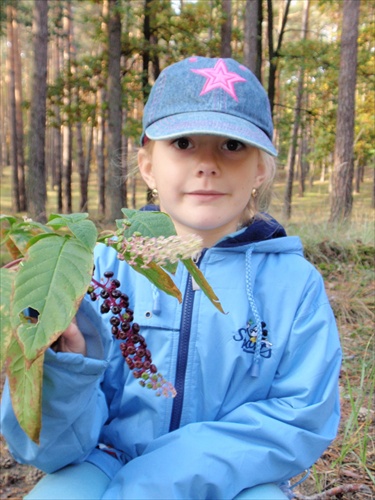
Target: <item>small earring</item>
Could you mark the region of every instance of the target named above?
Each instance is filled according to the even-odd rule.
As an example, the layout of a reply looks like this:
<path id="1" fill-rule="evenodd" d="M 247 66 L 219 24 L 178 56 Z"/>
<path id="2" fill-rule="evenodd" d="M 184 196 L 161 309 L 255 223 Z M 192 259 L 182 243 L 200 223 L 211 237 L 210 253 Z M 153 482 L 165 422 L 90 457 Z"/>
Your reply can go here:
<path id="1" fill-rule="evenodd" d="M 153 198 L 156 198 L 158 195 L 158 190 L 155 188 L 153 188 L 151 192 Z"/>
<path id="2" fill-rule="evenodd" d="M 251 194 L 252 197 L 255 198 L 258 196 L 258 190 L 255 188 L 253 188 Z"/>

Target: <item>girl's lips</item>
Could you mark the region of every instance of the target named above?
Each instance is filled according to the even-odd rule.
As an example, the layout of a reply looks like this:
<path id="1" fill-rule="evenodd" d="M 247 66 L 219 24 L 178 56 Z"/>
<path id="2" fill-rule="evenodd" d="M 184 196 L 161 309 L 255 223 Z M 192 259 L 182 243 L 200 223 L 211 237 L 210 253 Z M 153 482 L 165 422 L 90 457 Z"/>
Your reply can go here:
<path id="1" fill-rule="evenodd" d="M 211 201 L 219 198 L 224 196 L 225 194 L 226 193 L 211 190 L 207 191 L 203 190 L 199 190 L 195 191 L 186 193 L 188 194 L 186 195 L 191 196 L 201 200 Z"/>

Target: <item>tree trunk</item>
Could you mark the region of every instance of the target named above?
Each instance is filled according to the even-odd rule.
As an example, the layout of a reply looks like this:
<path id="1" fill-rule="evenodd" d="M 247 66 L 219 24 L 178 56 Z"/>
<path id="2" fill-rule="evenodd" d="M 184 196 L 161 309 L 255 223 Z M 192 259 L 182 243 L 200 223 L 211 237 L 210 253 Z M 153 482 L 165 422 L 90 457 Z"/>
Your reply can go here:
<path id="1" fill-rule="evenodd" d="M 244 44 L 244 63 L 257 77 L 260 82 L 261 80 L 262 45 L 262 0 L 246 0 L 245 15 Z"/>
<path id="2" fill-rule="evenodd" d="M 303 65 L 301 65 L 298 74 L 298 81 L 296 101 L 294 112 L 293 126 L 291 140 L 291 145 L 289 150 L 287 170 L 287 179 L 284 197 L 283 215 L 290 220 L 291 214 L 293 187 L 295 164 L 298 140 L 298 135 L 301 116 L 301 106 L 303 94 L 304 78 L 304 70 Z M 302 39 L 306 41 L 308 26 L 309 4 L 311 0 L 305 0 L 305 5 L 302 32 Z"/>
<path id="3" fill-rule="evenodd" d="M 142 89 L 144 105 L 147 102 L 148 96 L 150 92 L 149 77 L 150 48 L 151 40 L 150 14 L 152 0 L 145 0 L 144 7 L 144 16 L 143 29 L 144 47 L 142 53 L 142 63 L 143 67 L 142 74 Z"/>
<path id="4" fill-rule="evenodd" d="M 62 177 L 62 153 L 61 114 L 60 106 L 57 102 L 53 107 L 55 125 L 52 130 L 53 165 L 52 178 L 52 185 L 57 188 L 57 210 L 59 214 L 63 211 L 63 200 Z M 62 8 L 60 3 L 55 4 L 55 16 L 56 20 L 55 25 L 55 38 L 52 47 L 52 56 L 53 62 L 52 66 L 53 76 L 53 81 L 57 82 L 59 80 L 61 73 L 61 62 L 63 59 L 63 41 L 62 16 Z"/>
<path id="5" fill-rule="evenodd" d="M 273 31 L 273 5 L 272 0 L 267 0 L 268 28 L 268 37 L 269 59 L 269 71 L 268 92 L 268 96 L 270 103 L 271 113 L 273 117 L 275 100 L 276 78 L 278 63 L 278 56 L 279 58 L 286 24 L 291 0 L 286 0 L 285 10 L 284 11 L 277 44 L 276 49 L 274 48 Z"/>
<path id="6" fill-rule="evenodd" d="M 47 56 L 48 34 L 48 0 L 35 0 L 33 8 L 33 44 L 34 48 L 33 79 L 30 118 L 30 149 L 29 172 L 27 183 L 30 216 L 37 221 L 46 222 L 46 183 L 45 150 L 46 110 L 47 84 Z"/>
<path id="7" fill-rule="evenodd" d="M 121 210 L 124 206 L 123 185 L 124 179 L 122 173 L 121 151 L 122 113 L 121 65 L 121 21 L 118 0 L 109 0 L 109 9 L 108 32 L 109 36 L 108 45 L 109 52 L 108 57 L 108 176 L 106 186 L 106 196 L 109 201 L 107 218 L 112 221 L 121 216 Z"/>
<path id="8" fill-rule="evenodd" d="M 145 105 L 146 103 L 150 92 L 149 77 L 150 46 L 151 44 L 151 27 L 150 12 L 152 0 L 145 0 L 144 7 L 144 18 L 143 29 L 144 47 L 142 55 L 142 62 L 143 66 L 142 77 L 142 87 L 143 99 Z M 148 204 L 152 201 L 152 194 L 150 189 L 146 187 L 146 198 Z"/>
<path id="9" fill-rule="evenodd" d="M 97 137 L 96 146 L 98 190 L 98 214 L 103 216 L 105 213 L 106 204 L 105 199 L 105 161 L 104 157 L 105 145 L 105 112 L 104 108 L 105 96 L 105 90 L 100 88 L 99 87 L 97 94 Z"/>
<path id="10" fill-rule="evenodd" d="M 305 193 L 306 178 L 309 171 L 309 164 L 306 158 L 308 154 L 308 141 L 304 133 L 301 139 L 300 150 L 300 165 L 299 188 L 299 197 L 303 197 Z"/>
<path id="11" fill-rule="evenodd" d="M 222 0 L 222 7 L 224 18 L 221 24 L 221 45 L 220 56 L 224 58 L 228 58 L 232 57 L 231 43 L 232 33 L 232 25 L 231 4 L 231 0 Z"/>
<path id="12" fill-rule="evenodd" d="M 334 155 L 334 168 L 332 182 L 330 222 L 337 222 L 350 218 L 353 200 L 352 190 L 353 174 L 353 152 L 355 105 L 355 97 L 357 66 L 357 47 L 360 0 L 343 0 L 343 16 L 341 42 L 339 85 L 336 136 Z"/>
<path id="13" fill-rule="evenodd" d="M 72 21 L 72 15 L 71 0 L 67 0 L 64 11 L 63 24 L 63 30 L 65 38 L 63 57 L 67 73 L 63 101 L 65 111 L 64 111 L 62 131 L 62 166 L 63 188 L 63 213 L 72 213 L 72 141 L 73 137 L 71 121 L 71 96 L 72 92 L 71 85 L 71 43 Z"/>
<path id="14" fill-rule="evenodd" d="M 9 42 L 9 57 L 8 61 L 9 79 L 9 101 L 10 109 L 9 113 L 11 137 L 11 156 L 12 178 L 12 209 L 16 212 L 20 212 L 20 207 L 19 184 L 18 176 L 17 133 L 17 128 L 15 86 L 15 69 L 14 46 L 13 17 L 14 14 L 12 5 L 8 5 L 7 10 L 7 29 Z"/>
<path id="15" fill-rule="evenodd" d="M 25 211 L 27 207 L 26 200 L 25 170 L 24 147 L 24 132 L 22 106 L 22 81 L 21 56 L 19 46 L 19 32 L 15 9 L 13 6 L 14 14 L 12 19 L 13 27 L 13 43 L 12 45 L 14 57 L 15 83 L 16 124 L 17 132 L 16 141 L 17 139 L 17 169 L 19 192 L 19 203 L 21 211 Z"/>

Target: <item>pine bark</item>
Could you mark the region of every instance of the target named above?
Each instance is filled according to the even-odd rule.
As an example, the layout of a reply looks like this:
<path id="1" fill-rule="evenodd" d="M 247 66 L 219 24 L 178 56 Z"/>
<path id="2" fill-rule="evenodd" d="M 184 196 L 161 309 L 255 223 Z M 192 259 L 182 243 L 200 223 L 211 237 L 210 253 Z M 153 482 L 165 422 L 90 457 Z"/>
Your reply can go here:
<path id="1" fill-rule="evenodd" d="M 121 210 L 125 204 L 123 187 L 124 179 L 122 171 L 121 153 L 122 109 L 121 66 L 121 20 L 118 0 L 109 0 L 108 38 L 108 47 L 109 51 L 108 64 L 108 174 L 106 186 L 106 196 L 109 203 L 107 205 L 107 218 L 112 221 L 121 216 Z"/>
<path id="2" fill-rule="evenodd" d="M 291 139 L 291 143 L 288 158 L 286 187 L 284 194 L 284 199 L 283 214 L 286 219 L 290 219 L 292 210 L 292 205 L 293 185 L 295 168 L 298 139 L 298 135 L 301 117 L 301 107 L 303 94 L 304 80 L 304 70 L 303 65 L 301 65 L 298 74 L 298 81 L 296 101 L 294 111 L 293 125 Z M 305 0 L 304 16 L 302 30 L 302 39 L 305 40 L 307 36 L 308 25 L 309 5 L 310 0 Z"/>
<path id="3" fill-rule="evenodd" d="M 360 0 L 343 0 L 343 15 L 341 43 L 339 85 L 336 136 L 334 154 L 334 166 L 332 184 L 330 222 L 338 222 L 350 218 L 352 210 L 353 198 L 352 189 L 354 170 L 353 152 L 355 107 L 355 97 L 357 66 L 358 20 L 359 20 Z"/>
<path id="4" fill-rule="evenodd" d="M 27 180 L 27 186 L 29 205 L 29 213 L 32 218 L 41 222 L 46 222 L 46 176 L 45 153 L 46 119 L 47 75 L 48 15 L 48 0 L 35 0 L 33 10 L 33 41 L 34 51 L 33 80 L 31 104 L 30 119 L 30 147 L 29 174 Z"/>
<path id="5" fill-rule="evenodd" d="M 65 213 L 72 213 L 72 141 L 73 137 L 71 121 L 71 102 L 72 98 L 71 79 L 71 43 L 72 21 L 72 15 L 71 0 L 68 0 L 64 10 L 63 25 L 63 30 L 65 38 L 63 53 L 64 64 L 67 72 L 63 101 L 64 107 L 62 133 L 62 169 L 63 191 L 63 204 L 62 211 Z"/>
<path id="6" fill-rule="evenodd" d="M 222 8 L 224 16 L 221 26 L 221 46 L 220 55 L 224 58 L 228 58 L 232 57 L 231 41 L 232 35 L 232 14 L 231 10 L 232 10 L 231 0 L 222 0 Z"/>
<path id="7" fill-rule="evenodd" d="M 16 101 L 15 82 L 15 69 L 14 46 L 13 15 L 14 17 L 13 7 L 8 4 L 7 11 L 7 31 L 9 43 L 8 58 L 8 80 L 9 84 L 8 88 L 9 102 L 9 114 L 11 138 L 11 156 L 12 178 L 12 207 L 13 211 L 18 212 L 20 211 L 19 185 L 18 176 L 17 135 Z"/>
<path id="8" fill-rule="evenodd" d="M 260 82 L 261 80 L 262 45 L 262 0 L 246 0 L 245 13 L 244 44 L 244 63 L 257 77 Z"/>
<path id="9" fill-rule="evenodd" d="M 276 48 L 274 47 L 273 24 L 273 0 L 267 0 L 268 28 L 268 38 L 269 60 L 269 69 L 268 92 L 268 96 L 270 103 L 272 117 L 274 111 L 276 87 L 276 78 L 278 66 L 278 59 L 279 57 L 286 26 L 291 0 L 286 0 L 285 8 L 283 14 L 282 21 L 277 41 Z"/>
<path id="10" fill-rule="evenodd" d="M 15 98 L 16 124 L 17 134 L 16 138 L 17 144 L 17 170 L 19 193 L 19 203 L 21 211 L 25 211 L 27 207 L 26 193 L 25 172 L 24 145 L 24 132 L 22 106 L 22 72 L 21 57 L 19 45 L 19 34 L 18 23 L 16 17 L 16 10 L 13 6 L 14 14 L 12 19 L 13 27 L 13 43 L 12 45 L 14 57 L 15 85 Z"/>

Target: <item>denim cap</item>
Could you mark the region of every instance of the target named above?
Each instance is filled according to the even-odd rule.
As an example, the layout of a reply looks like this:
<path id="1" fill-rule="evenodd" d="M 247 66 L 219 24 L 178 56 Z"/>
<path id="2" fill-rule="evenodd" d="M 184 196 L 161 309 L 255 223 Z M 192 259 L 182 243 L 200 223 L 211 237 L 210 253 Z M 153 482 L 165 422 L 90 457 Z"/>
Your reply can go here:
<path id="1" fill-rule="evenodd" d="M 144 144 L 146 137 L 152 140 L 163 140 L 199 134 L 217 135 L 232 138 L 261 149 L 273 156 L 277 156 L 277 152 L 272 143 L 273 127 L 268 96 L 258 80 L 249 69 L 232 59 L 190 57 L 164 69 L 154 84 L 144 111 L 141 143 Z"/>

